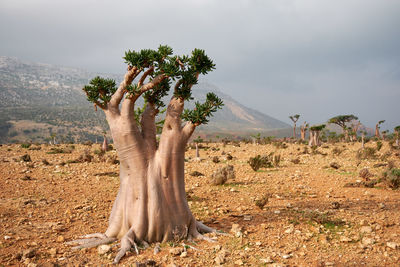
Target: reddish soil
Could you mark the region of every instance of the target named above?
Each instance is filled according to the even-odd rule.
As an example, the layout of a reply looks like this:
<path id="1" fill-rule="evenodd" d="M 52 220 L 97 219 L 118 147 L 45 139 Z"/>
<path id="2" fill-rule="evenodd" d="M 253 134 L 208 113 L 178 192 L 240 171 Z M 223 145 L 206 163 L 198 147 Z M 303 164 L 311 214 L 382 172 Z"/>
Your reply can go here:
<path id="1" fill-rule="evenodd" d="M 220 264 L 231 266 L 400 266 L 400 190 L 391 190 L 384 181 L 376 184 L 374 188 L 344 186 L 349 183 L 360 184 L 366 180 L 358 175 L 366 167 L 373 176 L 368 179 L 379 179 L 390 164 L 400 168 L 400 150 L 392 148 L 385 142 L 374 159 L 357 159 L 356 152 L 362 146 L 358 143 L 342 143 L 325 145 L 312 152 L 304 153 L 305 145 L 289 144 L 287 148 L 278 148 L 273 145 L 240 144 L 240 146 L 216 144 L 207 144 L 208 149 L 200 151 L 201 161 L 194 160 L 195 151 L 190 148 L 186 154 L 186 185 L 190 207 L 196 218 L 208 225 L 231 234 L 227 236 L 208 236 L 217 240 L 214 244 L 204 241 L 178 241 L 160 245 L 161 251 L 154 256 L 154 244 L 140 250 L 140 255 L 130 252 L 121 260 L 120 265 L 159 266 L 212 266 Z M 65 243 L 85 234 L 105 231 L 109 213 L 119 185 L 119 165 L 113 163 L 116 154 L 114 150 L 101 157 L 93 153 L 101 145 L 76 145 L 72 148 L 68 145 L 49 146 L 45 145 L 23 148 L 19 145 L 1 145 L 0 153 L 0 266 L 97 266 L 110 264 L 118 251 L 118 243 L 110 245 L 112 250 L 101 256 L 96 248 L 75 251 Z M 271 152 L 281 155 L 280 167 L 262 168 L 255 173 L 247 162 L 249 158 L 258 155 L 267 155 Z M 225 185 L 215 186 L 209 183 L 212 172 L 228 164 L 233 164 L 237 178 L 228 180 Z M 94 157 L 92 162 L 74 163 L 86 150 Z M 173 254 L 173 247 L 185 247 L 186 252 Z M 56 148 L 71 152 L 50 154 Z M 32 160 L 27 162 L 20 159 L 26 153 Z M 213 163 L 213 156 L 219 156 L 220 163 Z M 191 176 L 194 171 L 200 172 L 205 176 Z M 366 147 L 376 148 L 376 143 L 369 142 Z M 263 198 L 266 203 L 262 209 L 260 203 Z M 227 154 L 233 155 L 233 159 L 227 160 Z"/>

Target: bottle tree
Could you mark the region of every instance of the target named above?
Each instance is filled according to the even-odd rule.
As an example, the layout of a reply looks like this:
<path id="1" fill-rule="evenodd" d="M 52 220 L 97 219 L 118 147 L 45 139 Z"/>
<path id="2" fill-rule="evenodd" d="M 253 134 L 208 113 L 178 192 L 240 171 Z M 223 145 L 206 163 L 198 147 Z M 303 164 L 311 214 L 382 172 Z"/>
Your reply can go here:
<path id="1" fill-rule="evenodd" d="M 321 124 L 323 125 L 319 125 L 311 126 L 309 130 L 309 146 L 320 146 L 320 132 L 325 128 L 325 124 Z"/>
<path id="2" fill-rule="evenodd" d="M 396 135 L 396 146 L 399 147 L 400 131 L 400 124 L 398 127 L 397 125 L 394 129 L 394 131 Z"/>
<path id="3" fill-rule="evenodd" d="M 293 132 L 293 138 L 296 139 L 296 123 L 298 120 L 300 116 L 299 114 L 294 114 L 296 115 L 290 116 L 288 117 L 293 121 L 294 125 Z"/>
<path id="4" fill-rule="evenodd" d="M 301 136 L 301 140 L 304 141 L 305 141 L 306 134 L 307 128 L 308 130 L 309 124 L 305 122 L 304 122 L 302 126 L 300 126 Z"/>
<path id="5" fill-rule="evenodd" d="M 379 132 L 380 128 L 380 125 L 384 123 L 385 121 L 386 120 L 381 120 L 376 124 L 375 131 L 375 137 L 379 139 L 381 137 L 380 134 L 380 130 Z"/>
<path id="6" fill-rule="evenodd" d="M 327 121 L 330 123 L 335 124 L 341 127 L 343 132 L 345 136 L 345 140 L 348 141 L 349 139 L 349 128 L 346 124 L 354 120 L 358 120 L 358 117 L 357 117 L 353 115 L 338 115 L 340 116 L 333 117 Z"/>
<path id="7" fill-rule="evenodd" d="M 109 218 L 109 225 L 105 232 L 87 235 L 82 239 L 72 241 L 71 244 L 77 244 L 76 248 L 93 247 L 121 239 L 121 247 L 114 260 L 116 264 L 133 247 L 138 253 L 137 244 L 144 243 L 163 242 L 177 238 L 182 239 L 190 238 L 207 239 L 202 233 L 216 231 L 196 220 L 189 208 L 185 193 L 184 170 L 185 146 L 197 126 L 207 123 L 210 116 L 223 105 L 221 99 L 209 92 L 204 103 L 196 102 L 193 110 L 184 109 L 184 102 L 192 99 L 192 86 L 197 83 L 200 74 L 206 74 L 216 68 L 211 59 L 201 49 L 194 49 L 190 55 L 177 56 L 173 54 L 172 48 L 162 45 L 156 50 L 126 51 L 124 58 L 128 68 L 123 80 L 117 88 L 114 80 L 97 77 L 83 88 L 89 101 L 104 111 L 120 161 L 120 187 Z M 167 107 L 159 143 L 156 138 L 157 129 L 155 119 L 158 112 L 164 105 L 162 99 L 173 86 L 172 96 Z M 140 112 L 135 112 L 135 103 L 142 96 L 146 104 L 145 109 Z"/>

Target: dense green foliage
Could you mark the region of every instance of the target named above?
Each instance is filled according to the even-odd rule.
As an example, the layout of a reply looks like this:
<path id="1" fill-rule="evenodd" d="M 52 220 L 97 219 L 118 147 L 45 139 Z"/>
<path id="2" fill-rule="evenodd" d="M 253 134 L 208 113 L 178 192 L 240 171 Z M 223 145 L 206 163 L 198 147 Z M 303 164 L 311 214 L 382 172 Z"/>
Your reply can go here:
<path id="1" fill-rule="evenodd" d="M 142 77 L 126 87 L 126 98 L 131 98 L 135 100 L 142 95 L 146 103 L 151 103 L 158 109 L 164 106 L 163 98 L 169 93 L 172 83 L 174 83 L 174 96 L 183 100 L 192 100 L 192 86 L 197 84 L 199 74 L 206 74 L 214 69 L 215 66 L 211 59 L 206 55 L 204 50 L 198 49 L 194 49 L 190 56 L 185 55 L 181 56 L 173 55 L 173 50 L 168 46 L 161 46 L 157 50 L 145 49 L 138 51 L 126 51 L 124 57 L 125 63 L 128 64 L 128 71 L 134 71 L 134 78 L 143 72 Z M 89 101 L 94 103 L 102 108 L 106 108 L 117 88 L 114 80 L 95 77 L 88 85 L 83 88 Z M 208 93 L 205 103 L 196 102 L 194 110 L 185 110 L 182 116 L 183 120 L 190 121 L 195 124 L 206 124 L 209 117 L 223 105 L 222 100 L 213 93 Z M 156 81 L 150 89 L 144 88 L 145 81 L 149 82 Z M 143 110 L 137 110 L 137 118 Z"/>
<path id="2" fill-rule="evenodd" d="M 328 123 L 336 124 L 343 128 L 345 128 L 347 123 L 353 120 L 358 120 L 358 117 L 354 115 L 350 114 L 352 115 L 340 115 L 332 118 L 328 120 Z"/>
<path id="3" fill-rule="evenodd" d="M 318 125 L 312 126 L 310 127 L 310 131 L 320 131 L 325 128 L 325 124 L 321 124 L 323 125 Z"/>

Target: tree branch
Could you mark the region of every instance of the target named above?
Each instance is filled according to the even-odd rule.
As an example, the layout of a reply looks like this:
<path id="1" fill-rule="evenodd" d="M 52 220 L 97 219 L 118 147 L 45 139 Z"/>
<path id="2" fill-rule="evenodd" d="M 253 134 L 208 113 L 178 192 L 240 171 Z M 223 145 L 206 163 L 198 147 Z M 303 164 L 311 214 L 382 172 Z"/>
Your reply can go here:
<path id="1" fill-rule="evenodd" d="M 148 103 L 145 110 L 142 115 L 141 121 L 142 135 L 147 147 L 148 147 L 149 152 L 151 153 L 155 152 L 157 147 L 156 138 L 156 131 L 155 118 L 158 112 L 158 111 L 152 103 Z"/>
<path id="2" fill-rule="evenodd" d="M 181 126 L 181 115 L 183 111 L 184 105 L 184 101 L 183 99 L 178 97 L 172 96 L 172 97 L 168 106 L 167 109 L 165 121 L 163 129 L 163 133 L 166 130 L 176 129 L 180 130 Z"/>
<path id="3" fill-rule="evenodd" d="M 118 107 L 126 91 L 127 85 L 128 87 L 141 71 L 142 70 L 137 69 L 137 67 L 130 67 L 132 68 L 128 68 L 128 70 L 124 77 L 124 80 L 120 83 L 119 87 L 115 93 L 113 95 L 109 103 L 110 106 L 115 108 Z"/>
<path id="4" fill-rule="evenodd" d="M 149 74 L 151 74 L 154 70 L 154 66 L 152 66 L 145 72 L 144 73 L 140 79 L 138 83 L 138 87 L 142 86 L 142 85 Z"/>
<path id="5" fill-rule="evenodd" d="M 198 125 L 191 122 L 187 122 L 183 128 L 182 129 L 182 134 L 183 140 L 185 143 L 185 144 L 187 143 L 189 139 L 192 135 L 195 129 Z"/>

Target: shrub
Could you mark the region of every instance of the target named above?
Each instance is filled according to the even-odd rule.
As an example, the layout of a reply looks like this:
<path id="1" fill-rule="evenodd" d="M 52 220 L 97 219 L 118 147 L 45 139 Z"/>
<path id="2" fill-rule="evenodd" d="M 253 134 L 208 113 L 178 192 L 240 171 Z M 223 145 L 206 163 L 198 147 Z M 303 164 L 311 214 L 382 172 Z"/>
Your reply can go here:
<path id="1" fill-rule="evenodd" d="M 218 157 L 219 156 L 214 156 L 212 159 L 213 162 L 215 163 L 219 163 L 220 161 Z"/>
<path id="2" fill-rule="evenodd" d="M 29 143 L 23 143 L 19 146 L 22 148 L 26 148 L 26 149 L 30 147 L 32 145 Z"/>
<path id="3" fill-rule="evenodd" d="M 30 155 L 26 154 L 22 156 L 21 157 L 20 159 L 25 162 L 31 162 L 32 161 Z"/>
<path id="4" fill-rule="evenodd" d="M 362 169 L 359 173 L 359 177 L 360 177 L 368 181 L 371 176 L 373 176 L 369 171 L 367 168 Z"/>
<path id="5" fill-rule="evenodd" d="M 379 151 L 382 147 L 383 145 L 381 141 L 377 141 L 376 146 L 376 150 Z"/>
<path id="6" fill-rule="evenodd" d="M 357 151 L 356 158 L 359 159 L 375 159 L 376 157 L 376 149 L 371 147 L 366 147 L 365 149 L 361 149 Z"/>
<path id="7" fill-rule="evenodd" d="M 263 167 L 268 168 L 273 167 L 272 163 L 269 159 L 268 156 L 264 156 L 258 155 L 255 157 L 251 157 L 248 162 L 251 167 L 254 171 L 256 171 Z"/>
<path id="8" fill-rule="evenodd" d="M 344 150 L 341 149 L 337 147 L 334 147 L 332 150 L 332 154 L 335 155 L 340 155 Z"/>
<path id="9" fill-rule="evenodd" d="M 384 173 L 384 177 L 387 184 L 390 188 L 394 189 L 398 189 L 400 186 L 400 169 L 391 169 Z"/>
<path id="10" fill-rule="evenodd" d="M 268 199 L 272 196 L 269 194 L 265 194 L 261 199 L 257 199 L 255 202 L 255 205 L 261 209 L 261 211 L 268 202 L 270 200 Z"/>
<path id="11" fill-rule="evenodd" d="M 211 184 L 214 185 L 221 185 L 225 183 L 228 179 L 235 179 L 235 175 L 234 168 L 232 165 L 228 165 L 215 171 L 211 176 Z"/>

